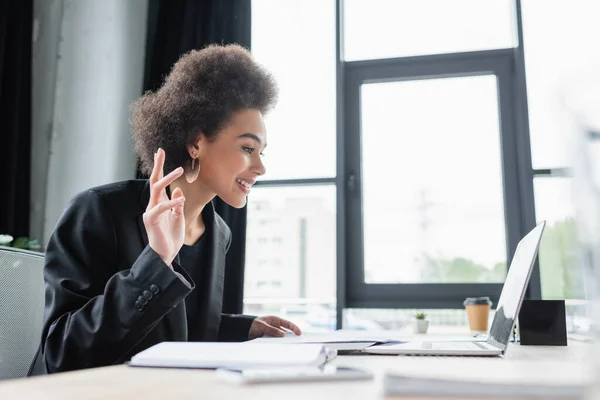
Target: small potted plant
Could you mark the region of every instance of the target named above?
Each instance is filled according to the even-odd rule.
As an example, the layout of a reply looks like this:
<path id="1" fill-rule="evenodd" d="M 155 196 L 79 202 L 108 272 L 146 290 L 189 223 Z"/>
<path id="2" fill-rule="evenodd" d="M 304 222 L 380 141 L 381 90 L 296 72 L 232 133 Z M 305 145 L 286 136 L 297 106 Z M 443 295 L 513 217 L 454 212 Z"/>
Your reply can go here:
<path id="1" fill-rule="evenodd" d="M 33 239 L 26 237 L 19 237 L 15 238 L 11 235 L 7 234 L 0 234 L 0 246 L 4 246 L 18 248 L 27 250 L 38 251 L 38 252 L 42 251 L 41 246 L 37 240 L 38 239 Z"/>
<path id="2" fill-rule="evenodd" d="M 419 312 L 415 314 L 414 329 L 415 333 L 418 333 L 423 334 L 427 333 L 429 322 L 426 318 L 427 316 L 424 312 Z"/>

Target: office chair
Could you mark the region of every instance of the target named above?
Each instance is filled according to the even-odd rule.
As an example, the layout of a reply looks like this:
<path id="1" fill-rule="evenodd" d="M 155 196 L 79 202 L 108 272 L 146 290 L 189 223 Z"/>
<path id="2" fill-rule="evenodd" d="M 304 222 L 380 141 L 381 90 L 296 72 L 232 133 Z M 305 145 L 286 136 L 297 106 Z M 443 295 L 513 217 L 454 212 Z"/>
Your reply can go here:
<path id="1" fill-rule="evenodd" d="M 0 246 L 0 380 L 26 377 L 31 363 L 39 345 L 41 336 L 45 292 L 43 274 L 44 254 L 10 247 Z"/>

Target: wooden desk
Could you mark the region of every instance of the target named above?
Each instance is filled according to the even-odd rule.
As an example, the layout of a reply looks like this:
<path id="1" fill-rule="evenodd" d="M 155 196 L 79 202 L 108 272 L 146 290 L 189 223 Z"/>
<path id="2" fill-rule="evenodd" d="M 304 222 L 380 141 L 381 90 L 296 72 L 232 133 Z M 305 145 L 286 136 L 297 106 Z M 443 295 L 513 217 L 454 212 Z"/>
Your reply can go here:
<path id="1" fill-rule="evenodd" d="M 0 399 L 42 399 L 46 400 L 87 399 L 116 399 L 121 400 L 144 399 L 233 399 L 237 400 L 254 399 L 306 400 L 325 399 L 376 399 L 383 398 L 382 376 L 385 370 L 395 368 L 400 365 L 407 366 L 411 363 L 430 363 L 433 370 L 447 364 L 435 357 L 377 356 L 340 356 L 331 362 L 340 365 L 348 365 L 370 369 L 377 376 L 373 381 L 288 383 L 241 386 L 233 385 L 220 380 L 209 370 L 158 369 L 154 368 L 133 368 L 124 365 L 100 368 L 8 381 L 0 383 Z M 501 362 L 508 360 L 538 360 L 583 361 L 590 345 L 581 342 L 571 341 L 568 347 L 542 347 L 510 345 L 504 358 L 488 359 L 461 357 L 460 362 L 473 367 L 478 363 Z M 450 357 L 443 357 L 447 362 Z"/>

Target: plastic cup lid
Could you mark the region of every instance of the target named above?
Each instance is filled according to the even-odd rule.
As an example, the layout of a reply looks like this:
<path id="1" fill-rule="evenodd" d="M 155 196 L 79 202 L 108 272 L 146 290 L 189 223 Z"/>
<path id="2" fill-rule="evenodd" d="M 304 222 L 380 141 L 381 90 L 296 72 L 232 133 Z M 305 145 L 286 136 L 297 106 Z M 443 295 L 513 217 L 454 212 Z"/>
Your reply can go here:
<path id="1" fill-rule="evenodd" d="M 464 300 L 463 304 L 464 306 L 469 305 L 492 305 L 492 302 L 489 297 L 485 296 L 486 297 L 468 297 Z"/>

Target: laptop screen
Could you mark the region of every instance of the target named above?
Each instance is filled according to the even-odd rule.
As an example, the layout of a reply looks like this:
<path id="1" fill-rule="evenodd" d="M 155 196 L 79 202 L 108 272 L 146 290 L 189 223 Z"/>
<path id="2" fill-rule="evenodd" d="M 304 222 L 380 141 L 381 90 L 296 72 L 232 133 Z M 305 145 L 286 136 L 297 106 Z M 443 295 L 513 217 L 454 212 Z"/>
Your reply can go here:
<path id="1" fill-rule="evenodd" d="M 516 249 L 496 308 L 496 312 L 490 330 L 488 337 L 488 342 L 505 348 L 510 338 L 512 330 L 524 296 L 538 251 L 541 237 L 546 222 L 541 222 L 520 241 Z"/>

